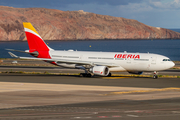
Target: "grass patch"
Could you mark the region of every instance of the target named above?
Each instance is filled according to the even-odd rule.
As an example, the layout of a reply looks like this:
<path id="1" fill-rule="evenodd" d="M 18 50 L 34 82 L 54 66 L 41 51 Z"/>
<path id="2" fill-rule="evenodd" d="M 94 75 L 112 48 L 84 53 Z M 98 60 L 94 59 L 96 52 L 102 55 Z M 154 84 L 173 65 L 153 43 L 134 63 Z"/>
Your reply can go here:
<path id="1" fill-rule="evenodd" d="M 158 77 L 163 77 L 163 75 L 158 75 Z"/>
<path id="2" fill-rule="evenodd" d="M 44 74 L 51 74 L 49 72 L 45 71 Z"/>

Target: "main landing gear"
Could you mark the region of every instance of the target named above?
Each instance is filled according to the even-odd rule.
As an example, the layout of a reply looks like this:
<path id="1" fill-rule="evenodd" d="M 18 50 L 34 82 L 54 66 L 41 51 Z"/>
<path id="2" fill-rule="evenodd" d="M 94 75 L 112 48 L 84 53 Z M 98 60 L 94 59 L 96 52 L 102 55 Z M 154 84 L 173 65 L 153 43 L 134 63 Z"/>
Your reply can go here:
<path id="1" fill-rule="evenodd" d="M 112 74 L 110 72 L 107 76 L 107 77 L 111 77 Z"/>
<path id="2" fill-rule="evenodd" d="M 157 79 L 158 78 L 157 73 L 158 72 L 154 71 L 153 79 Z"/>
<path id="3" fill-rule="evenodd" d="M 90 77 L 94 76 L 90 73 L 80 73 L 80 75 L 78 76 L 83 77 Z M 110 72 L 107 76 L 107 77 L 111 77 L 112 74 Z"/>
<path id="4" fill-rule="evenodd" d="M 93 76 L 89 73 L 80 73 L 80 77 L 91 77 Z"/>

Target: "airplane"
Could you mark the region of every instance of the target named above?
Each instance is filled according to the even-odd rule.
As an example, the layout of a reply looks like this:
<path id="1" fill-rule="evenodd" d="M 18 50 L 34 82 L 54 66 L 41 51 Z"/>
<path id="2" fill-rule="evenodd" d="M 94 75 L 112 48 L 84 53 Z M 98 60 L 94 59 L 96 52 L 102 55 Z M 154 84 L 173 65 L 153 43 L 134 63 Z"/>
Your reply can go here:
<path id="1" fill-rule="evenodd" d="M 90 77 L 94 75 L 105 76 L 111 76 L 111 72 L 121 72 L 125 71 L 130 73 L 131 74 L 141 74 L 144 72 L 154 72 L 153 78 L 155 79 L 158 78 L 157 73 L 157 71 L 160 71 L 168 69 L 174 66 L 175 65 L 168 57 L 161 55 L 157 54 L 143 53 L 138 53 L 116 52 L 102 52 L 84 51 L 80 51 L 66 50 L 68 51 L 60 50 L 55 50 L 49 47 L 44 41 L 35 29 L 30 22 L 24 22 L 23 24 L 29 48 L 29 50 L 21 51 L 20 50 L 8 49 L 6 49 L 12 51 L 23 52 L 31 55 L 35 57 L 21 57 L 17 56 L 11 52 L 7 52 L 13 57 L 24 59 L 41 60 L 59 66 L 69 68 L 81 69 L 85 71 L 85 73 L 81 73 L 80 76 L 85 77 Z"/>

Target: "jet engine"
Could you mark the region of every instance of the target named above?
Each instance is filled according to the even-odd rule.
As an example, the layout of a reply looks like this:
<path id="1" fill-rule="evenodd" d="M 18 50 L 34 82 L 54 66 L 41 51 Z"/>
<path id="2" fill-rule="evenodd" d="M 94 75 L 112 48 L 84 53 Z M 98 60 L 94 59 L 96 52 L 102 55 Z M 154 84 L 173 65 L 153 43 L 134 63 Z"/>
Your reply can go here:
<path id="1" fill-rule="evenodd" d="M 136 74 L 140 75 L 144 72 L 134 71 L 129 71 L 130 74 Z"/>
<path id="2" fill-rule="evenodd" d="M 107 76 L 109 73 L 109 68 L 106 66 L 95 66 L 91 68 L 90 67 L 90 72 L 91 72 L 96 75 L 105 76 Z"/>

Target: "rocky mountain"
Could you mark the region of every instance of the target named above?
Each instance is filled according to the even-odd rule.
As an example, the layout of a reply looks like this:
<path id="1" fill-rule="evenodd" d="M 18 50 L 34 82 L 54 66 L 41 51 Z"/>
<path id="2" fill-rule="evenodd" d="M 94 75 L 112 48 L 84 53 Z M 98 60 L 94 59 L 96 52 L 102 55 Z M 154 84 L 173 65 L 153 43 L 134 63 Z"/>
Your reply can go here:
<path id="1" fill-rule="evenodd" d="M 85 12 L 83 10 L 75 11 L 62 11 L 53 9 L 39 8 L 16 8 L 10 7 L 0 6 L 0 41 L 21 40 L 26 40 L 25 34 L 23 28 L 22 22 L 31 22 L 41 36 L 45 40 L 73 40 L 96 39 L 163 39 L 170 38 L 174 39 L 176 38 L 180 38 L 180 33 L 172 31 L 167 29 L 156 27 L 152 27 L 139 22 L 137 20 L 127 19 L 119 17 L 115 17 Z"/>

